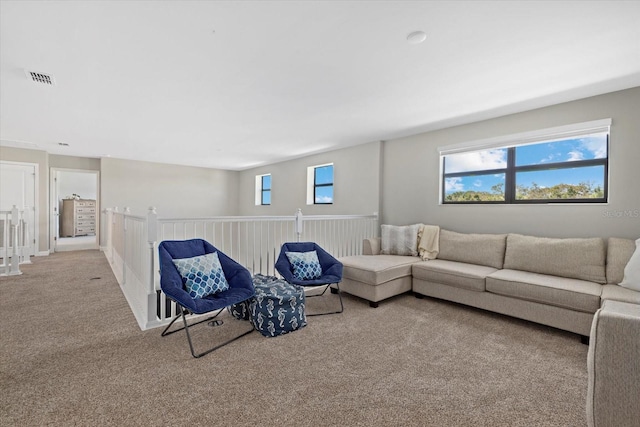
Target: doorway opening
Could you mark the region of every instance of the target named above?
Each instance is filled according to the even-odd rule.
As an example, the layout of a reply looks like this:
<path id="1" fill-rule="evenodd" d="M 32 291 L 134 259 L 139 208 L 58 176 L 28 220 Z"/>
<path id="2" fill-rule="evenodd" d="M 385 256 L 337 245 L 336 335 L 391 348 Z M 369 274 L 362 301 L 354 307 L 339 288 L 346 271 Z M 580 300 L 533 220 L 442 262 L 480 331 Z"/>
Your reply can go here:
<path id="1" fill-rule="evenodd" d="M 99 221 L 100 217 L 99 202 L 99 171 L 51 168 L 51 237 L 50 247 L 52 252 L 82 250 L 99 248 Z"/>

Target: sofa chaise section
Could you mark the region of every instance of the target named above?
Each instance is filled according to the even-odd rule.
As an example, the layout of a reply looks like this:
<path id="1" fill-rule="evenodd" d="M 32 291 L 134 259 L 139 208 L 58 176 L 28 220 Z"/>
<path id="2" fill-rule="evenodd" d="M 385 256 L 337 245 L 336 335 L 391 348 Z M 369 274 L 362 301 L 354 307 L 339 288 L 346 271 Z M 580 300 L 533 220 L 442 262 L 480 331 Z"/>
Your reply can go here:
<path id="1" fill-rule="evenodd" d="M 419 258 L 412 256 L 384 255 L 359 255 L 339 258 L 343 265 L 343 277 L 340 286 L 341 290 L 369 301 L 370 307 L 377 307 L 379 301 L 410 291 L 412 287 L 412 264 L 418 262 Z"/>

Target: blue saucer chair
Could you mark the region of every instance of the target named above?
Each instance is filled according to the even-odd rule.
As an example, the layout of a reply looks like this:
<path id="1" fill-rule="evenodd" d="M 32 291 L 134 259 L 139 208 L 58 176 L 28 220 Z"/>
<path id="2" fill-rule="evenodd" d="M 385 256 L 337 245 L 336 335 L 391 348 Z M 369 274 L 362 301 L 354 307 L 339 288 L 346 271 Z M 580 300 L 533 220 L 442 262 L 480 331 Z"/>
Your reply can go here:
<path id="1" fill-rule="evenodd" d="M 203 356 L 253 331 L 252 329 L 221 344 L 200 353 L 195 352 L 189 328 L 206 321 L 212 326 L 222 325 L 222 320 L 214 320 L 226 307 L 242 302 L 254 296 L 255 292 L 250 272 L 245 268 L 204 240 L 199 239 L 176 241 L 164 241 L 159 244 L 160 284 L 162 291 L 172 300 L 176 302 L 180 311 L 160 335 L 165 336 L 185 329 L 191 353 L 196 358 Z M 204 256 L 216 253 L 218 261 L 214 270 L 209 269 L 203 274 L 211 276 L 211 271 L 217 271 L 219 280 L 221 266 L 225 283 L 214 293 L 201 296 L 194 296 L 194 292 L 199 295 L 193 280 L 187 287 L 187 281 L 193 279 L 194 276 L 185 275 L 183 263 L 191 259 L 196 259 L 196 265 Z M 191 314 L 199 314 L 216 313 L 205 319 L 189 324 L 186 315 Z M 184 326 L 168 332 L 172 325 L 182 316 Z M 183 269 L 182 273 L 174 262 L 176 259 Z"/>
<path id="2" fill-rule="evenodd" d="M 321 315 L 342 313 L 344 309 L 339 284 L 342 279 L 343 264 L 314 242 L 289 242 L 283 244 L 275 266 L 276 270 L 287 282 L 305 287 L 325 287 L 320 294 L 307 295 L 307 298 L 323 296 L 332 284 L 335 288 L 331 288 L 331 292 L 339 296 L 340 310 L 310 314 L 307 312 L 307 316 Z"/>

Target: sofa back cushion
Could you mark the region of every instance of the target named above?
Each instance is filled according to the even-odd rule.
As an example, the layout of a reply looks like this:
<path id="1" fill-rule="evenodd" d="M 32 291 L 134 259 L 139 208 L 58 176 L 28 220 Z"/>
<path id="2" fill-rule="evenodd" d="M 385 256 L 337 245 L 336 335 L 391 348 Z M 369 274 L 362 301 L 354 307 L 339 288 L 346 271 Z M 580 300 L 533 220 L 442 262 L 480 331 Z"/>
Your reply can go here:
<path id="1" fill-rule="evenodd" d="M 619 284 L 624 279 L 624 269 L 636 248 L 636 245 L 634 241 L 630 239 L 616 238 L 609 238 L 607 244 L 606 276 L 608 284 Z"/>
<path id="2" fill-rule="evenodd" d="M 455 232 L 441 229 L 440 234 L 438 259 L 461 262 L 492 267 L 500 270 L 503 266 L 507 234 L 468 234 Z"/>
<path id="3" fill-rule="evenodd" d="M 527 236 L 516 234 L 508 234 L 504 264 L 504 268 L 585 280 L 603 284 L 606 283 L 605 270 L 605 257 L 606 253 L 604 240 L 600 238 L 550 238 Z"/>
<path id="4" fill-rule="evenodd" d="M 381 227 L 381 249 L 380 253 L 384 255 L 393 255 L 414 256 L 418 256 L 418 233 L 423 224 L 416 224 L 404 226 L 398 226 L 383 224 Z"/>

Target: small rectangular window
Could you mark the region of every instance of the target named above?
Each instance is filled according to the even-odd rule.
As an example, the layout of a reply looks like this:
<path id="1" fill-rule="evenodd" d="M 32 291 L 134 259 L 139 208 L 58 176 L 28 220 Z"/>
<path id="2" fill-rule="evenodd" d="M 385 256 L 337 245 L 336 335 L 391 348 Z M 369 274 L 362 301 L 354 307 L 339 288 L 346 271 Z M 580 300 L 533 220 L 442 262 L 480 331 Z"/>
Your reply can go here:
<path id="1" fill-rule="evenodd" d="M 271 178 L 271 174 L 266 174 L 262 175 L 257 175 L 255 183 L 255 205 L 271 205 L 271 191 L 272 187 Z"/>
<path id="2" fill-rule="evenodd" d="M 333 204 L 334 198 L 334 167 L 333 163 L 307 167 L 307 204 Z"/>
<path id="3" fill-rule="evenodd" d="M 314 204 L 333 204 L 333 165 L 325 165 L 327 166 L 316 167 L 314 173 Z"/>
<path id="4" fill-rule="evenodd" d="M 524 136 L 502 137 L 503 143 L 485 143 L 486 149 L 477 149 L 481 144 L 470 144 L 468 151 L 455 146 L 450 154 L 446 154 L 447 149 L 441 149 L 442 167 L 442 203 L 586 203 L 607 201 L 608 173 L 608 148 L 610 119 L 574 125 L 560 129 L 541 131 L 539 136 L 534 133 Z"/>
<path id="5" fill-rule="evenodd" d="M 261 202 L 262 205 L 270 205 L 271 203 L 271 175 L 263 175 L 262 178 Z"/>

